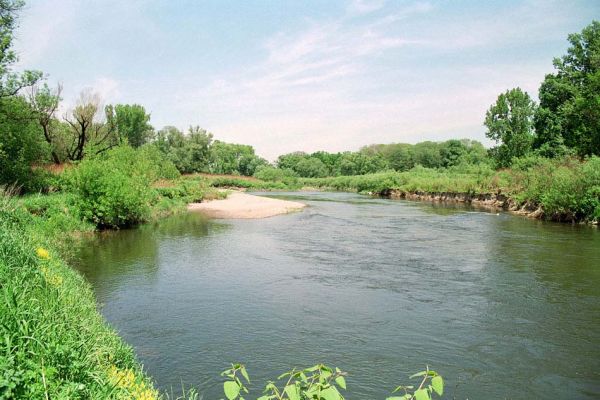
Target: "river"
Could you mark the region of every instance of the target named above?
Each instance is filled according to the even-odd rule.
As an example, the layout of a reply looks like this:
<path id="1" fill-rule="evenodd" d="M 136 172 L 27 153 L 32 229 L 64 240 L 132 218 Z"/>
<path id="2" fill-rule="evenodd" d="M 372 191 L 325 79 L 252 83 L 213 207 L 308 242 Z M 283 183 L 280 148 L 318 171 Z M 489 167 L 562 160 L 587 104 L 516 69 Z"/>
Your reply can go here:
<path id="1" fill-rule="evenodd" d="M 309 206 L 302 212 L 260 220 L 208 220 L 199 214 L 187 213 L 134 229 L 100 234 L 82 248 L 79 268 L 93 286 L 103 315 L 134 349 L 159 388 L 180 392 L 181 383 L 198 387 L 205 399 L 223 398 L 219 373 L 233 361 L 247 364 L 255 399 L 266 382 L 292 367 L 325 363 L 348 372 L 346 399 L 385 399 L 397 385 L 410 383 L 407 376 L 429 365 L 445 377 L 447 398 L 465 399 L 600 398 L 600 231 L 592 227 L 540 222 L 504 213 L 498 214 L 461 206 L 452 207 L 398 200 L 375 199 L 348 193 L 270 193 L 266 195 L 306 202 Z"/>

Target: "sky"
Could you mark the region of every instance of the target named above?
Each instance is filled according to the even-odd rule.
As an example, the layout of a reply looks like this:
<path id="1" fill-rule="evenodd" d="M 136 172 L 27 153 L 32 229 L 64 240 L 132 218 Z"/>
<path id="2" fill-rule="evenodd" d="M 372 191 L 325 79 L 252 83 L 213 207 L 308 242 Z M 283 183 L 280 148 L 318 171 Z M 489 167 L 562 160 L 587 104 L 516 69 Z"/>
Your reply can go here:
<path id="1" fill-rule="evenodd" d="M 151 124 L 158 129 L 169 124 L 184 130 L 196 124 L 213 133 L 216 140 L 254 145 L 258 154 L 272 161 L 280 154 L 296 151 L 351 151 L 372 143 L 439 141 L 451 138 L 469 138 L 492 144 L 485 139 L 484 114 L 500 93 L 517 85 L 535 97 L 545 74 L 553 72 L 552 59 L 566 53 L 568 33 L 579 32 L 594 19 L 600 19 L 600 0 L 496 1 L 302 0 L 177 0 L 29 0 L 21 14 L 14 47 L 20 58 L 16 68 L 42 70 L 51 85 L 63 84 L 63 114 L 72 107 L 81 91 L 90 88 L 99 93 L 106 104 L 141 103 L 151 115 Z"/>

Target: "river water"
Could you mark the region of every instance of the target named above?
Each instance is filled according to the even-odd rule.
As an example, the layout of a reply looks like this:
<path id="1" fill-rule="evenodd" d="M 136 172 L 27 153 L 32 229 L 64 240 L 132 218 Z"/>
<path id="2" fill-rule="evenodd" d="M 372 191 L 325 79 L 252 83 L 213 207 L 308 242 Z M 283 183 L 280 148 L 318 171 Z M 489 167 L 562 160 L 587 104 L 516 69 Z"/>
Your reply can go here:
<path id="1" fill-rule="evenodd" d="M 425 203 L 376 199 L 345 193 L 272 193 L 267 195 L 306 202 L 309 206 L 302 212 L 260 220 L 208 220 L 199 214 L 185 214 L 134 229 L 101 234 L 81 249 L 80 268 L 95 290 L 103 315 L 133 347 L 159 388 L 180 392 L 181 383 L 198 387 L 206 400 L 222 398 L 220 372 L 231 362 L 245 362 L 251 375 L 254 398 L 266 381 L 295 366 L 310 366 L 320 362 L 348 371 L 346 399 L 384 399 L 396 385 L 409 383 L 408 375 L 429 365 L 446 378 L 446 398 L 468 399 L 587 399 L 600 398 L 600 230 L 590 227 L 534 221 L 505 213 L 498 214 L 464 207 L 441 207 Z"/>

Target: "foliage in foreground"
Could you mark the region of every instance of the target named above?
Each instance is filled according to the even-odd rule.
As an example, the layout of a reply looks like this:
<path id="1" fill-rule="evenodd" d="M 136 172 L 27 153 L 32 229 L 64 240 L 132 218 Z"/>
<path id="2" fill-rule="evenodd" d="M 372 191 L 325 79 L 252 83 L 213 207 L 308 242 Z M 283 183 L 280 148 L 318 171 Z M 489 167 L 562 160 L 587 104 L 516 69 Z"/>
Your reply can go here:
<path id="1" fill-rule="evenodd" d="M 345 377 L 347 373 L 337 368 L 331 368 L 323 364 L 319 364 L 305 369 L 294 369 L 278 376 L 276 381 L 269 381 L 264 388 L 263 393 L 257 400 L 344 400 L 341 390 L 347 389 Z M 435 394 L 442 397 L 444 389 L 444 382 L 441 376 L 427 367 L 425 371 L 418 372 L 409 378 L 420 378 L 420 383 L 417 387 L 413 385 L 399 386 L 393 391 L 394 395 L 385 400 L 431 400 Z M 244 400 L 243 396 L 249 394 L 250 379 L 244 364 L 232 364 L 231 368 L 223 371 L 221 375 L 227 378 L 223 385 L 225 397 L 229 400 Z"/>
<path id="2" fill-rule="evenodd" d="M 105 322 L 96 309 L 96 304 L 90 287 L 81 276 L 63 262 L 51 245 L 43 230 L 39 230 L 30 224 L 32 215 L 14 201 L 3 196 L 0 200 L 0 310 L 0 399 L 24 398 L 35 399 L 156 399 L 156 392 L 136 361 L 132 350 Z"/>

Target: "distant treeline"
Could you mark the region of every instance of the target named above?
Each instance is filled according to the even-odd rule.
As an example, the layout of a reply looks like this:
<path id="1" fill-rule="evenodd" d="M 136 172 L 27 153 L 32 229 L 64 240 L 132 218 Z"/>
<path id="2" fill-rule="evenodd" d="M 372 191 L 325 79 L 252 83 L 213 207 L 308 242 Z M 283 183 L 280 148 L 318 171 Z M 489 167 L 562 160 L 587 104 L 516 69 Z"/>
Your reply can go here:
<path id="1" fill-rule="evenodd" d="M 478 164 L 487 160 L 487 151 L 481 143 L 467 139 L 462 140 L 450 140 L 443 142 L 433 142 L 429 141 L 412 144 L 399 143 L 395 144 L 375 144 L 364 147 L 359 152 L 344 152 L 332 153 L 320 151 L 309 154 L 301 152 L 295 152 L 279 156 L 276 163 L 277 167 L 299 177 L 316 177 L 362 175 L 389 170 L 406 171 L 418 165 L 429 168 L 445 168 L 462 164 Z"/>

